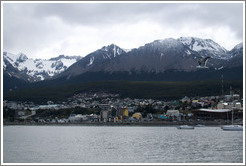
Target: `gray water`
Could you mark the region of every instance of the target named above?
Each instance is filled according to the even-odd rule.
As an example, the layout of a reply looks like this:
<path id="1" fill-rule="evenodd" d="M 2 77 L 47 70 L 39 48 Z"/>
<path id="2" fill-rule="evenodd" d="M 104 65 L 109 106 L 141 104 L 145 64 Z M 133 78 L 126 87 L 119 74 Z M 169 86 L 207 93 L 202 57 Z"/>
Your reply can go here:
<path id="1" fill-rule="evenodd" d="M 198 127 L 193 130 L 180 130 L 175 127 L 130 127 L 90 126 L 3 126 L 3 162 L 6 163 L 243 163 L 243 131 L 224 131 L 217 127 Z"/>

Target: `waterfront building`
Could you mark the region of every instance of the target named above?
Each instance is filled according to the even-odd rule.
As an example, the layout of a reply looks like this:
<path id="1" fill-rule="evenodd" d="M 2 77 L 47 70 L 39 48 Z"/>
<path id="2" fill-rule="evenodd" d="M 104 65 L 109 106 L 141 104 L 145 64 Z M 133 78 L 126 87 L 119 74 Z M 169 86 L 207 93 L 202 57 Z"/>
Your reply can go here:
<path id="1" fill-rule="evenodd" d="M 100 113 L 100 115 L 101 121 L 106 122 L 108 122 L 110 113 L 111 111 L 106 110 L 102 110 Z"/>
<path id="2" fill-rule="evenodd" d="M 167 111 L 166 115 L 170 116 L 174 116 L 178 117 L 180 113 L 179 114 L 179 110 L 167 110 Z"/>
<path id="3" fill-rule="evenodd" d="M 181 120 L 180 114 L 179 110 L 167 110 L 166 116 L 167 114 L 168 117 L 172 117 L 173 120 Z"/>
<path id="4" fill-rule="evenodd" d="M 233 115 L 234 119 L 242 119 L 243 117 L 243 111 L 238 109 L 198 109 L 199 110 L 193 110 L 192 112 L 194 116 L 194 118 L 198 119 L 209 120 L 207 121 L 220 120 L 230 120 L 232 116 L 232 110 L 233 110 Z"/>
<path id="5" fill-rule="evenodd" d="M 134 118 L 138 120 L 141 120 L 142 118 L 142 114 L 140 113 L 135 113 L 131 116 Z"/>
<path id="6" fill-rule="evenodd" d="M 221 102 L 217 104 L 217 109 L 231 109 L 229 110 L 236 109 L 242 109 L 241 103 L 236 101 L 232 101 L 234 102 L 228 102 L 230 103 L 225 102 L 223 103 Z"/>
<path id="7" fill-rule="evenodd" d="M 242 109 L 242 106 L 240 102 L 236 102 L 234 107 L 237 109 Z"/>
<path id="8" fill-rule="evenodd" d="M 196 119 L 209 120 L 209 121 L 217 119 L 222 119 L 226 120 L 229 115 L 230 110 L 228 109 L 197 109 L 199 110 L 194 110 L 191 112 L 195 115 L 194 116 Z"/>

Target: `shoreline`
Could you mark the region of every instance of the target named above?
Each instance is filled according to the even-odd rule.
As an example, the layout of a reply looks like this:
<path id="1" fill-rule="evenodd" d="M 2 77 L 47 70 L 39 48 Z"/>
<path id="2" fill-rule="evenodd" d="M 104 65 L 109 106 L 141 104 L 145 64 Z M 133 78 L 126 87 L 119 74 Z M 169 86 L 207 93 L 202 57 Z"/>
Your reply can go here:
<path id="1" fill-rule="evenodd" d="M 209 121 L 200 123 L 198 122 L 160 122 L 156 121 L 158 122 L 120 122 L 116 123 L 112 122 L 89 122 L 71 123 L 38 123 L 20 122 L 5 122 L 4 121 L 3 126 L 12 126 L 16 125 L 31 126 L 147 126 L 161 126 L 166 127 L 184 125 L 188 125 L 195 126 L 198 124 L 200 124 L 211 127 L 216 126 L 226 125 L 230 125 L 230 123 L 220 122 Z M 237 123 L 237 124 L 244 125 L 241 123 Z M 235 124 L 236 126 L 236 122 Z"/>

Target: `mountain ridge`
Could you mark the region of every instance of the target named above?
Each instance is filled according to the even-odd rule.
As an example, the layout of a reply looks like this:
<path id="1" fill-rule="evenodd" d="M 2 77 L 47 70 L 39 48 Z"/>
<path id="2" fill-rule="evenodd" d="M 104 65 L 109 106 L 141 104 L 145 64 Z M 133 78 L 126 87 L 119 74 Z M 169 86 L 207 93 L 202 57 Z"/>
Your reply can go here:
<path id="1" fill-rule="evenodd" d="M 210 39 L 202 39 L 190 37 L 190 38 L 181 37 L 177 39 L 169 38 L 162 40 L 156 40 L 152 42 L 126 52 L 124 50 L 113 44 L 110 47 L 114 46 L 123 51 L 117 56 L 110 56 L 108 55 L 112 55 L 112 49 L 104 49 L 110 46 L 108 46 L 91 53 L 86 56 L 79 61 L 72 65 L 64 72 L 57 76 L 57 78 L 67 76 L 67 79 L 77 75 L 83 74 L 87 72 L 97 72 L 101 71 L 110 73 L 119 72 L 128 72 L 129 74 L 132 72 L 140 73 L 143 72 L 154 72 L 158 73 L 163 72 L 168 70 L 185 71 L 194 71 L 198 70 L 197 68 L 199 59 L 207 57 L 210 57 L 209 62 L 207 65 L 210 68 L 216 69 L 230 65 L 230 59 L 243 53 L 235 50 L 242 49 L 242 45 L 235 46 L 234 50 L 228 51 L 215 42 Z M 101 61 L 102 57 L 105 57 L 105 53 L 107 55 L 111 58 L 105 58 Z M 93 64 L 96 56 L 97 65 Z M 90 66 L 86 66 L 86 64 L 90 64 Z"/>
<path id="2" fill-rule="evenodd" d="M 231 76 L 236 75 L 232 78 L 241 78 L 241 68 L 243 65 L 243 43 L 237 44 L 232 50 L 228 51 L 210 39 L 203 39 L 191 37 L 181 37 L 177 39 L 169 38 L 161 40 L 156 40 L 134 49 L 126 50 L 114 44 L 102 47 L 84 57 L 74 56 L 69 56 L 61 55 L 57 57 L 49 59 L 49 67 L 52 71 L 45 71 L 45 60 L 35 59 L 32 63 L 37 69 L 37 73 L 31 70 L 26 62 L 31 60 L 27 56 L 22 53 L 17 56 L 13 56 L 11 61 L 11 57 L 5 57 L 9 53 L 4 52 L 4 65 L 3 63 L 5 78 L 14 77 L 25 80 L 27 82 L 38 82 L 32 85 L 43 85 L 53 84 L 57 85 L 62 84 L 96 80 L 97 81 L 110 79 L 113 80 L 126 80 L 127 77 L 130 80 L 177 80 L 173 77 L 185 78 L 181 75 L 186 75 L 188 80 L 194 80 L 198 75 L 200 79 L 208 79 L 213 75 L 217 76 L 212 79 L 219 77 L 217 70 L 225 69 Z M 198 68 L 198 61 L 207 57 L 210 57 L 205 67 Z M 26 73 L 29 73 L 36 77 L 40 76 L 42 78 L 30 80 Z M 201 69 L 203 76 L 199 76 L 199 75 Z M 4 80 L 4 85 L 8 84 L 8 82 Z M 68 63 L 71 59 L 74 63 Z M 16 84 L 12 89 L 19 86 Z M 7 78 L 9 81 L 14 79 Z M 58 71 L 57 74 L 53 71 Z"/>

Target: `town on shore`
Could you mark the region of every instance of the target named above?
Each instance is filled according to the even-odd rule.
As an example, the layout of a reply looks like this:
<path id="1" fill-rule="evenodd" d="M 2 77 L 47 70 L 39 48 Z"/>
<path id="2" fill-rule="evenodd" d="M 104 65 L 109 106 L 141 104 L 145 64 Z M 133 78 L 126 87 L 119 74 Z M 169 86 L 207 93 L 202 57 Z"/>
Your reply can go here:
<path id="1" fill-rule="evenodd" d="M 243 124 L 243 100 L 239 94 L 234 94 L 232 90 L 230 90 L 230 94 L 218 96 L 194 97 L 188 97 L 186 96 L 178 100 L 167 101 L 150 99 L 141 99 L 121 98 L 119 94 L 115 94 L 107 92 L 90 92 L 77 94 L 67 99 L 67 102 L 59 102 L 49 101 L 45 104 L 39 105 L 32 102 L 9 101 L 5 100 L 3 102 L 3 125 L 19 125 L 23 124 L 28 125 L 59 124 L 67 125 L 74 124 L 99 125 L 177 125 L 184 124 L 195 125 L 199 124 L 208 125 L 241 124 Z"/>

